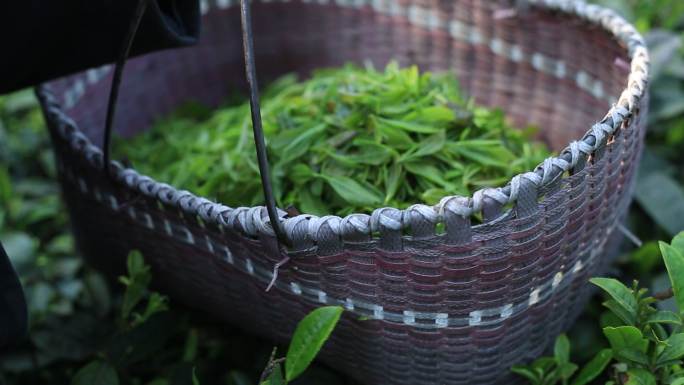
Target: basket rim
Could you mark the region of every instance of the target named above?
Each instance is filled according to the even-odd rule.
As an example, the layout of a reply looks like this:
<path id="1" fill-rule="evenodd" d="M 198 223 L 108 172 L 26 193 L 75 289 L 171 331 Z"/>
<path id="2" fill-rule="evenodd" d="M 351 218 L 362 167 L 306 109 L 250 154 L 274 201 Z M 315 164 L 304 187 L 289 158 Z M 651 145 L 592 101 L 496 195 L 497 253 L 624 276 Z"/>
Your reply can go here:
<path id="1" fill-rule="evenodd" d="M 279 209 L 279 216 L 284 226 L 288 240 L 294 242 L 303 237 L 315 242 L 319 237 L 319 231 L 325 224 L 338 237 L 355 234 L 364 234 L 371 237 L 381 226 L 393 230 L 402 230 L 410 227 L 410 218 L 421 218 L 435 224 L 445 222 L 445 212 L 466 218 L 474 215 L 482 210 L 486 199 L 492 200 L 502 205 L 515 204 L 523 183 L 532 183 L 537 190 L 554 183 L 583 158 L 609 145 L 606 140 L 638 111 L 640 102 L 647 92 L 649 69 L 649 55 L 644 39 L 635 27 L 612 9 L 578 0 L 523 0 L 529 5 L 577 17 L 608 32 L 627 50 L 630 61 L 630 70 L 626 86 L 619 98 L 602 119 L 591 127 L 580 140 L 573 141 L 556 156 L 549 157 L 531 171 L 517 175 L 502 187 L 480 189 L 469 197 L 453 195 L 444 197 L 435 205 L 415 204 L 405 209 L 386 207 L 376 209 L 370 214 L 352 213 L 343 218 L 333 215 L 319 217 L 308 213 L 286 218 L 287 213 Z M 190 215 L 197 216 L 206 222 L 241 231 L 253 237 L 263 234 L 276 237 L 268 216 L 263 214 L 264 206 L 232 208 L 158 181 L 131 168 L 126 168 L 118 161 L 112 160 L 109 165 L 111 177 L 125 186 L 151 198 L 176 207 Z M 102 150 L 93 144 L 61 107 L 47 84 L 41 84 L 35 90 L 48 118 L 55 119 L 58 133 L 95 168 L 103 169 Z M 508 215 L 512 210 L 506 210 L 498 217 L 486 223 L 490 223 Z M 303 221 L 305 231 L 300 231 Z"/>

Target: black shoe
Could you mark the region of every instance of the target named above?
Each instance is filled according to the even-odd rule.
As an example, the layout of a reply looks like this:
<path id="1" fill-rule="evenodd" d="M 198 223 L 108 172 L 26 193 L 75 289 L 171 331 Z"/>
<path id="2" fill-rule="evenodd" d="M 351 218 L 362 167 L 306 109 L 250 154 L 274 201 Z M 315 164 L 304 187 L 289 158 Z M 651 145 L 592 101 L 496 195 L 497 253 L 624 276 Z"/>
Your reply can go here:
<path id="1" fill-rule="evenodd" d="M 27 331 L 27 309 L 24 294 L 21 285 L 17 276 L 1 243 L 0 245 L 0 352 L 10 348 L 11 346 L 20 342 L 24 339 Z"/>

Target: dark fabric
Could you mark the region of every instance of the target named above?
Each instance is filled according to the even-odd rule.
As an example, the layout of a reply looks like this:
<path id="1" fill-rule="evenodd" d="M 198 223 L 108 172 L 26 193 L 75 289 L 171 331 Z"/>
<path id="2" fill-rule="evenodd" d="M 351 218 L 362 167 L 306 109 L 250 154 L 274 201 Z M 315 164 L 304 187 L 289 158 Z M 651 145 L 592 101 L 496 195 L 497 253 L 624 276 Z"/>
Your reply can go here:
<path id="1" fill-rule="evenodd" d="M 115 61 L 138 0 L 13 0 L 3 1 L 0 7 L 0 34 L 3 38 L 0 58 L 0 93 L 5 93 L 85 69 Z M 132 50 L 132 56 L 157 50 L 194 44 L 198 39 L 200 19 L 199 0 L 153 0 L 142 22 Z"/>
<path id="2" fill-rule="evenodd" d="M 26 333 L 27 325 L 27 310 L 23 292 L 19 281 L 6 253 L 0 243 L 0 352 L 23 339 Z"/>

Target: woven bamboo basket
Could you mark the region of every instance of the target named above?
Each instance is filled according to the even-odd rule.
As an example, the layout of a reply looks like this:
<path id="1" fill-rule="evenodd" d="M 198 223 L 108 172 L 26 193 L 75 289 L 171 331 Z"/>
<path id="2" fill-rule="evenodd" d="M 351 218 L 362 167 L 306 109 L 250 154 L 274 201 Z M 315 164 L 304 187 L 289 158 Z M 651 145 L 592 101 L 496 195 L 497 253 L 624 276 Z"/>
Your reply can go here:
<path id="1" fill-rule="evenodd" d="M 454 71 L 467 93 L 484 105 L 502 106 L 516 126 L 532 123 L 542 128 L 541 137 L 560 154 L 501 187 L 480 190 L 471 197 L 446 197 L 435 207 L 418 204 L 404 210 L 386 208 L 346 217 L 281 214 L 291 248 L 279 247 L 264 207 L 230 208 L 160 182 L 113 161 L 110 180 L 103 174 L 102 133 L 112 66 L 93 69 L 43 85 L 37 91 L 48 122 L 57 156 L 63 190 L 80 251 L 95 264 L 112 272 L 120 268 L 128 250 L 140 249 L 153 267 L 159 285 L 176 300 L 202 308 L 227 321 L 280 342 L 287 341 L 297 321 L 316 306 L 337 304 L 348 310 L 322 354 L 322 360 L 366 384 L 477 384 L 512 383 L 509 366 L 538 356 L 581 310 L 590 290 L 586 279 L 601 273 L 618 232 L 614 231 L 627 210 L 645 129 L 647 98 L 648 55 L 641 37 L 632 26 L 610 10 L 576 1 L 533 0 L 528 2 L 468 0 L 256 0 L 253 5 L 256 57 L 262 81 L 293 71 L 306 76 L 312 69 L 368 60 L 381 67 L 391 59 L 432 71 Z M 238 7 L 235 0 L 213 0 L 203 4 L 203 36 L 200 46 L 145 56 L 129 63 L 123 80 L 116 131 L 127 137 L 145 129 L 155 120 L 189 99 L 217 106 L 232 88 L 245 88 Z M 291 261 L 281 268 L 273 290 L 265 292 L 275 264 L 287 255 Z M 474 213 L 482 213 L 482 223 L 471 220 Z"/>

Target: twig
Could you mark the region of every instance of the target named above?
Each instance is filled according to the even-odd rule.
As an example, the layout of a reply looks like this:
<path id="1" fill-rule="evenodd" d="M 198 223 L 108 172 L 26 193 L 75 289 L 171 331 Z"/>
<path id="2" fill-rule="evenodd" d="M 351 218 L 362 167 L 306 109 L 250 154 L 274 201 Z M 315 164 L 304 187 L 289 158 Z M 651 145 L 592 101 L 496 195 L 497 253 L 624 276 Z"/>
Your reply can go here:
<path id="1" fill-rule="evenodd" d="M 295 217 L 301 215 L 301 212 L 293 205 L 289 205 L 285 210 L 287 213 L 289 217 Z"/>
<path id="2" fill-rule="evenodd" d="M 653 296 L 656 300 L 660 301 L 668 299 L 673 297 L 674 293 L 672 288 L 667 288 L 669 289 L 654 294 Z"/>
<path id="3" fill-rule="evenodd" d="M 267 365 L 262 372 L 258 382 L 259 385 L 265 381 L 266 381 L 273 371 L 275 367 L 285 361 L 285 358 L 274 359 L 277 351 L 277 347 L 274 347 L 268 362 Z"/>

